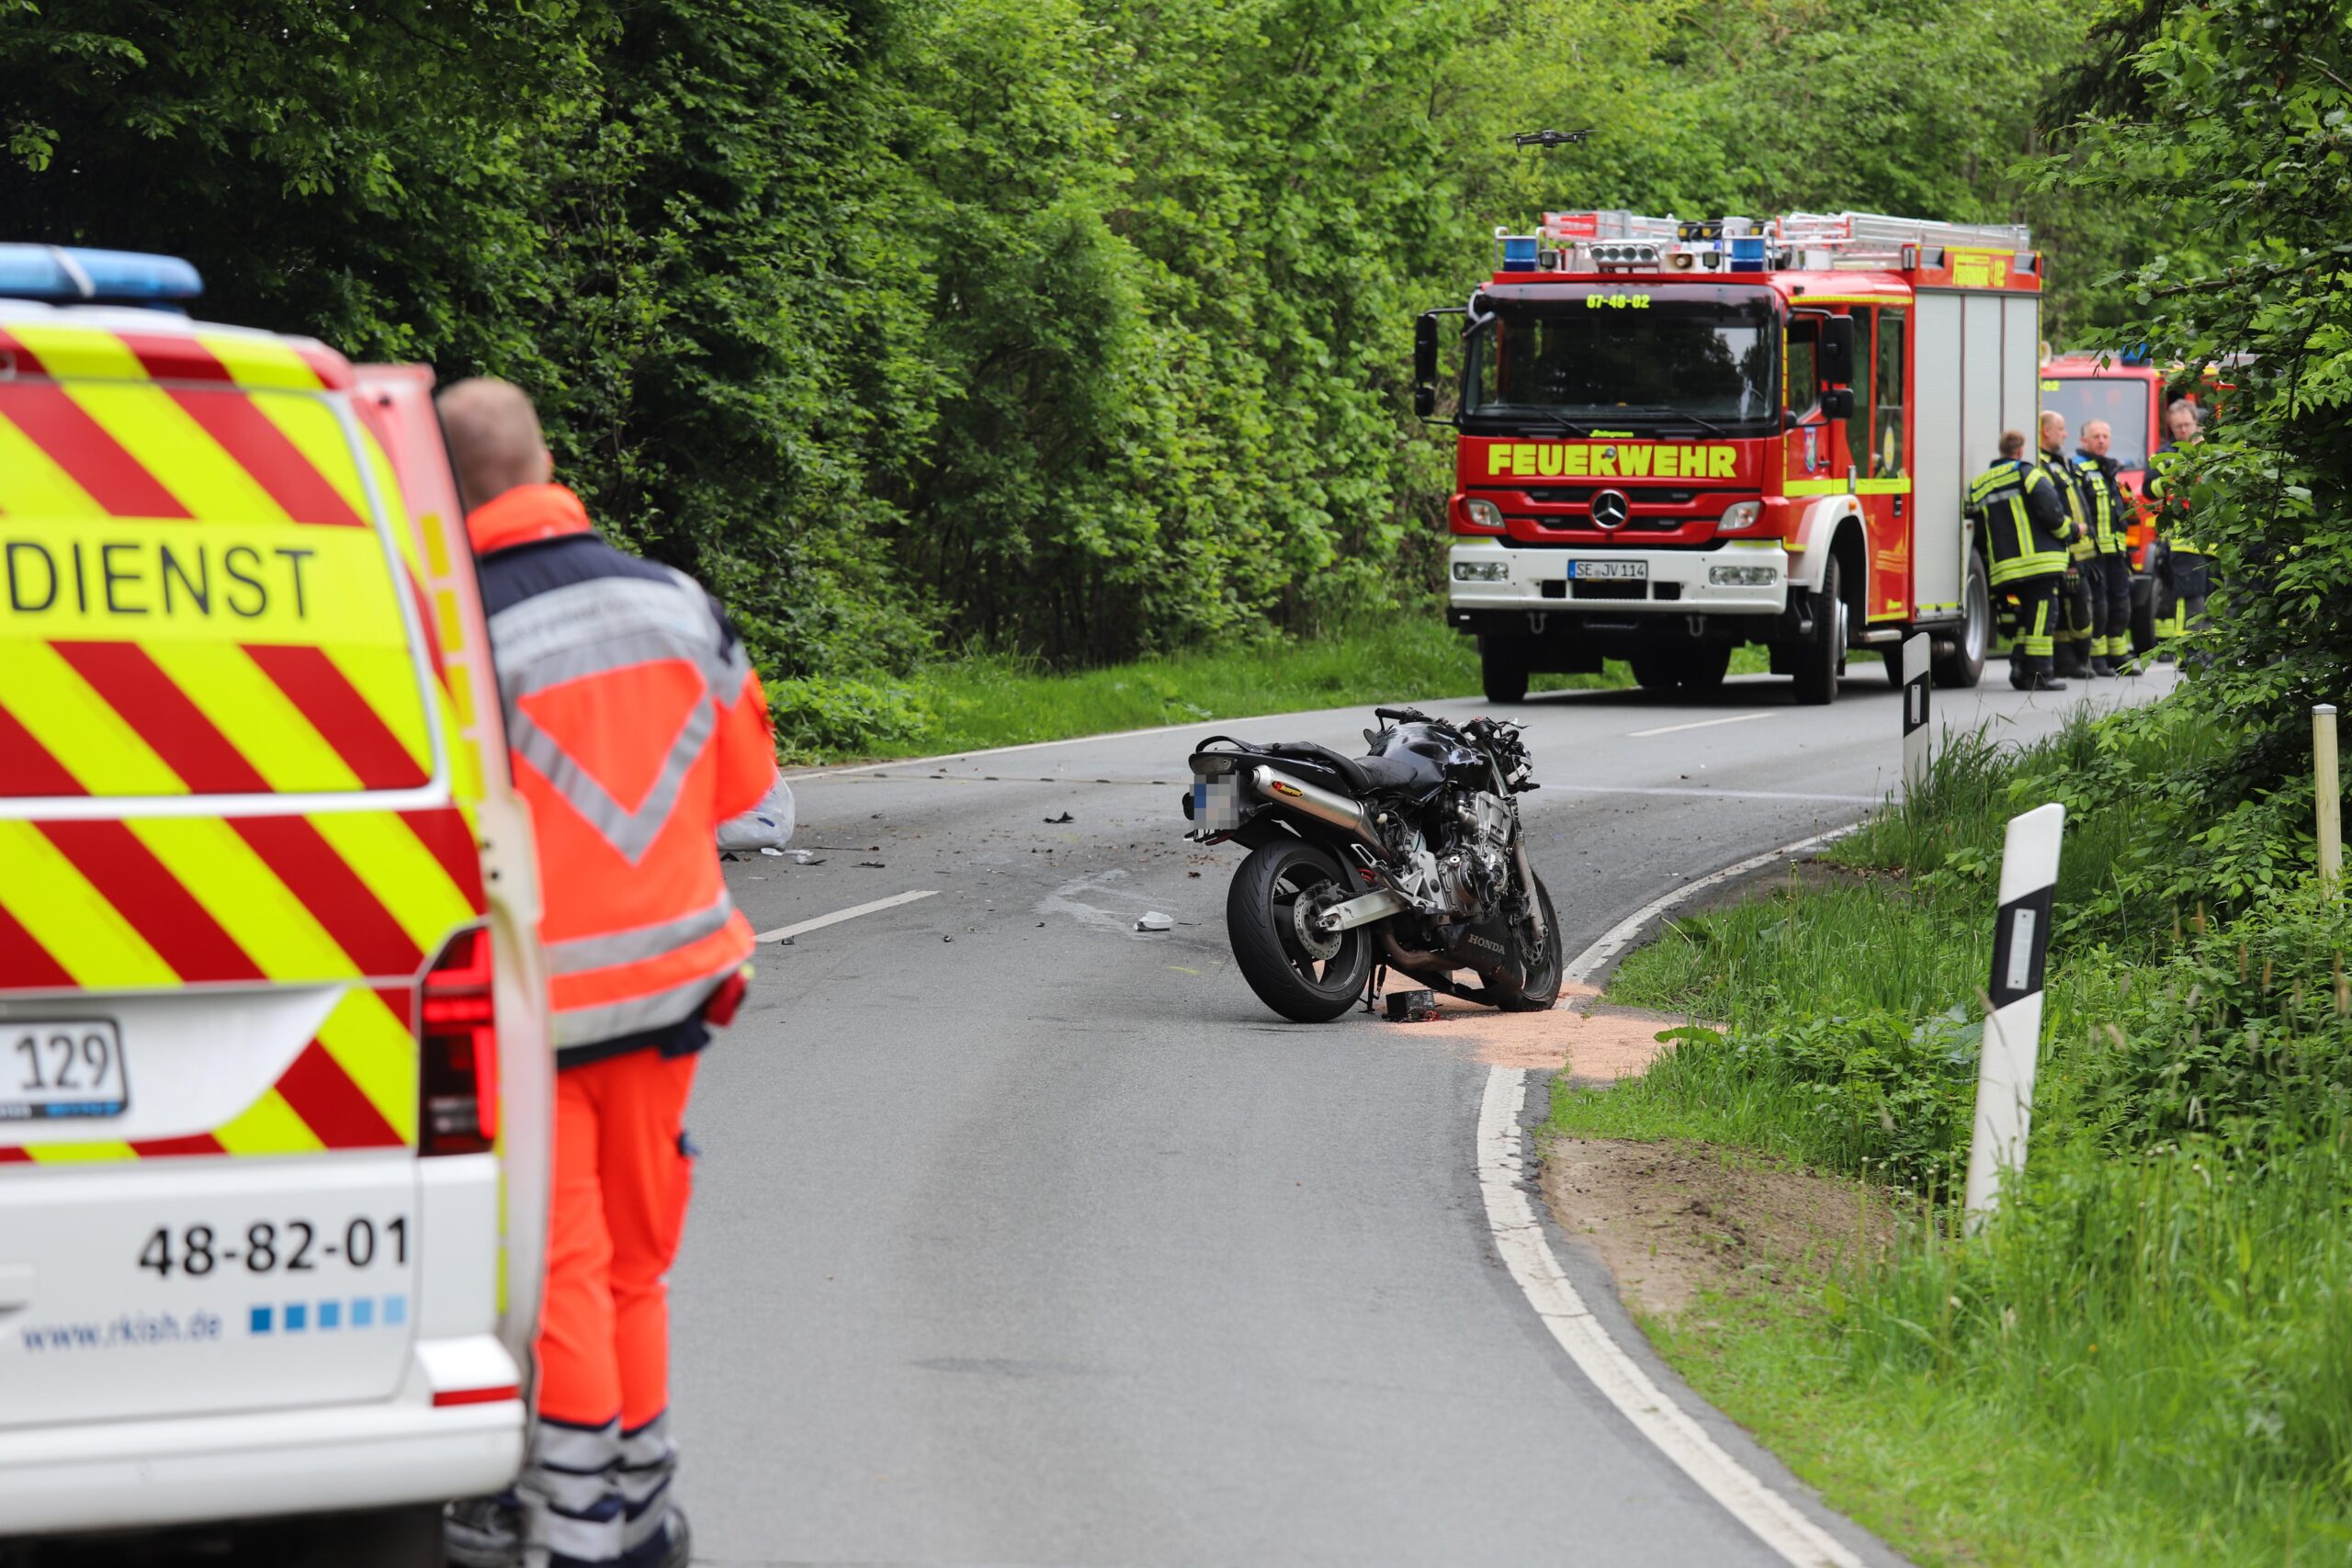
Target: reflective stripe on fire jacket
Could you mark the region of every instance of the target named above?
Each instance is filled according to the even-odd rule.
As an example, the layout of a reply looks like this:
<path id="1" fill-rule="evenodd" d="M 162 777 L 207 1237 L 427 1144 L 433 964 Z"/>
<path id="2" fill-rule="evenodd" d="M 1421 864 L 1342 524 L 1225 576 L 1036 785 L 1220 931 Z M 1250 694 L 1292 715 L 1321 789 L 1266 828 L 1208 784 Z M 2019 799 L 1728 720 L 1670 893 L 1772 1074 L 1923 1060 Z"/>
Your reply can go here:
<path id="1" fill-rule="evenodd" d="M 1991 581 L 1997 585 L 2030 576 L 2064 571 L 2068 555 L 2059 537 L 2066 516 L 2056 488 L 2041 467 L 2020 458 L 2002 460 L 1971 482 L 1968 508 L 1983 517 L 1990 558 Z"/>
<path id="2" fill-rule="evenodd" d="M 2098 552 L 2091 528 L 2089 513 L 2070 462 L 2062 455 L 2044 451 L 2039 454 L 2039 466 L 2049 479 L 2064 510 L 2065 520 L 2057 530 L 2071 561 L 2080 562 Z"/>
<path id="3" fill-rule="evenodd" d="M 2128 548 L 2128 527 L 2130 513 L 2121 498 L 2117 477 L 2120 468 L 2113 460 L 2077 450 L 2073 465 L 2075 482 L 2090 521 L 2092 535 L 2098 554 L 2106 555 L 2123 554 Z"/>
<path id="4" fill-rule="evenodd" d="M 666 1027 L 693 1016 L 718 983 L 751 955 L 754 937 L 722 882 L 713 838 L 718 824 L 756 805 L 776 775 L 763 696 L 741 642 L 711 598 L 686 574 L 615 549 L 593 534 L 579 501 L 560 485 L 512 490 L 469 515 L 519 791 L 530 804 L 544 884 L 541 936 L 549 958 L 559 1052 Z"/>

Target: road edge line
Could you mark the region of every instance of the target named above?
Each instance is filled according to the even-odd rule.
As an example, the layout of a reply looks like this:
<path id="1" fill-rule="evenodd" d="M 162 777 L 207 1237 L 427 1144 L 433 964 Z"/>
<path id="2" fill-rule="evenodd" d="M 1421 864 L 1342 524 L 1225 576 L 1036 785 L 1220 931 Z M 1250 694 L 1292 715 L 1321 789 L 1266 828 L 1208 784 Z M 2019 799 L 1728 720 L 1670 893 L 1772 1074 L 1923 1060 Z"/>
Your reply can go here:
<path id="1" fill-rule="evenodd" d="M 1527 1069 L 1495 1067 L 1488 1072 L 1477 1124 L 1478 1179 L 1489 1228 L 1498 1256 L 1551 1335 L 1584 1375 L 1650 1442 L 1756 1537 L 1795 1568 L 1864 1568 L 1860 1558 L 1726 1451 L 1657 1383 L 1594 1314 L 1558 1262 L 1526 1187 L 1521 1124 L 1526 1093 Z M 1640 907 L 1583 949 L 1566 971 L 1566 978 L 1586 983 L 1630 945 L 1650 921 L 1700 892 L 1849 834 L 1856 825 L 1815 835 L 1725 867 Z"/>

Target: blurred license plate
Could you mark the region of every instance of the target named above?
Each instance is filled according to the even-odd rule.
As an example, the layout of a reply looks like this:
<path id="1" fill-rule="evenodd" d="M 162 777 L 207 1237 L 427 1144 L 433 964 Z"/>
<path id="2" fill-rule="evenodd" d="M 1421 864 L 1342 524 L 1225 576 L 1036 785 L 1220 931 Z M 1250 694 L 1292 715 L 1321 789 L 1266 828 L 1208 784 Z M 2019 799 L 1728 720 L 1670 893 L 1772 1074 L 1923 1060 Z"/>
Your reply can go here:
<path id="1" fill-rule="evenodd" d="M 127 1074 L 119 1026 L 113 1019 L 17 1019 L 0 1021 L 0 1122 L 121 1115 L 128 1104 Z"/>
<path id="2" fill-rule="evenodd" d="M 1236 773 L 1217 776 L 1195 775 L 1193 783 L 1193 820 L 1196 832 L 1204 837 L 1238 829 L 1244 819 L 1240 776 Z"/>
<path id="3" fill-rule="evenodd" d="M 1605 580 L 1635 581 L 1646 580 L 1648 563 L 1638 560 L 1611 560 L 1579 559 L 1567 562 L 1567 574 L 1570 578 L 1588 581 Z"/>

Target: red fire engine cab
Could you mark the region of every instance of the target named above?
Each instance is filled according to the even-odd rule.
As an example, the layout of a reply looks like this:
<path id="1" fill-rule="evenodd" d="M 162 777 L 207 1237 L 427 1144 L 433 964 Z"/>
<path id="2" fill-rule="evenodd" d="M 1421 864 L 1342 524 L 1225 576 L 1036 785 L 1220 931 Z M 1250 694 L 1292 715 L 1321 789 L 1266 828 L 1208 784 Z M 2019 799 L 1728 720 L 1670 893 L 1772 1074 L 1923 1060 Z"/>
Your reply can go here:
<path id="1" fill-rule="evenodd" d="M 1805 704 L 1834 701 L 1850 648 L 1892 648 L 1916 630 L 1932 635 L 1939 685 L 1974 685 L 1994 632 L 1987 562 L 1963 505 L 1969 478 L 1996 460 L 2003 430 L 2034 432 L 2043 261 L 2022 226 L 1975 226 L 1854 213 L 1694 221 L 1590 210 L 1547 214 L 1537 234 L 1497 233 L 1500 267 L 1464 308 L 1425 313 L 1416 334 L 1416 410 L 1438 415 L 1441 317 L 1462 316 L 1449 576 L 1450 624 L 1477 638 L 1488 699 L 1520 701 L 1532 673 L 1598 671 L 1605 657 L 1627 659 L 1643 687 L 1701 690 L 1720 684 L 1736 646 L 1760 643 Z"/>

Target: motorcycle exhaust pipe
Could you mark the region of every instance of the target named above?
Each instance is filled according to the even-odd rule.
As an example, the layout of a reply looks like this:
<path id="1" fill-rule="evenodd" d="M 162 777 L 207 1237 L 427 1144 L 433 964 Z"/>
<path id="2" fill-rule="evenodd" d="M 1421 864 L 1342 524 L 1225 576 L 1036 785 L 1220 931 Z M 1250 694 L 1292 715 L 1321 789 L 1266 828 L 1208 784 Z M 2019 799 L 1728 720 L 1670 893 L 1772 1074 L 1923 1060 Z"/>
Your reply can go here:
<path id="1" fill-rule="evenodd" d="M 1250 772 L 1250 784 L 1261 797 L 1276 805 L 1287 806 L 1308 816 L 1353 833 L 1369 847 L 1384 857 L 1389 852 L 1363 807 L 1352 798 L 1300 780 L 1270 766 L 1260 765 Z"/>

